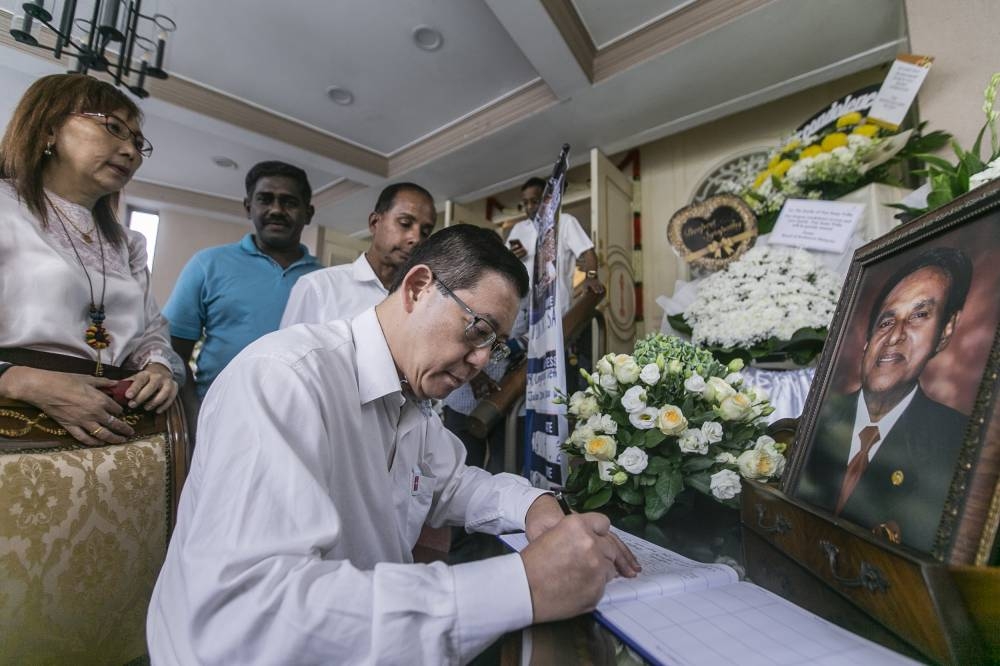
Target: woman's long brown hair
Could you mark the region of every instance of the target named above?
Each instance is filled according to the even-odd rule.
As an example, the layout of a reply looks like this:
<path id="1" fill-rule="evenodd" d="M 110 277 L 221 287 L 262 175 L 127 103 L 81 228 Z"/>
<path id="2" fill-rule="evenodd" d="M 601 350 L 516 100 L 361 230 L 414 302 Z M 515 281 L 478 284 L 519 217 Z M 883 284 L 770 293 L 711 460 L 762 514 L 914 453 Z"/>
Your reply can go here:
<path id="1" fill-rule="evenodd" d="M 84 74 L 58 74 L 43 77 L 34 82 L 21 98 L 0 141 L 0 178 L 9 180 L 20 198 L 39 219 L 43 227 L 48 225 L 48 211 L 43 181 L 43 173 L 47 157 L 44 152 L 47 145 L 49 132 L 61 126 L 71 114 L 81 112 L 103 113 L 107 114 L 125 112 L 127 116 L 141 122 L 142 114 L 134 102 L 112 85 Z M 97 225 L 105 238 L 114 243 L 123 243 L 125 235 L 116 215 L 119 193 L 115 192 L 103 196 L 97 201 L 92 211 Z"/>

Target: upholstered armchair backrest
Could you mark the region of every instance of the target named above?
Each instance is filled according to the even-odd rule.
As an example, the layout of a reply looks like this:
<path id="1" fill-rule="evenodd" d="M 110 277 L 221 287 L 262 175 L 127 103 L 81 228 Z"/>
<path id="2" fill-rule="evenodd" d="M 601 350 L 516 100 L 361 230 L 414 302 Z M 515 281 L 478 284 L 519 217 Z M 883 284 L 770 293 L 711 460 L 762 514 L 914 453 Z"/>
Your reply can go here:
<path id="1" fill-rule="evenodd" d="M 145 619 L 149 599 L 165 553 L 176 510 L 176 502 L 186 471 L 187 430 L 177 402 L 165 417 L 140 430 L 144 433 L 124 444 L 91 448 L 76 444 L 62 435 L 42 441 L 26 441 L 0 434 L 0 664 L 125 664 L 146 654 Z M 20 413 L 37 417 L 25 406 Z M 22 429 L 5 429 L 7 435 L 18 432 Z M 8 404 L 4 410 L 18 409 Z"/>

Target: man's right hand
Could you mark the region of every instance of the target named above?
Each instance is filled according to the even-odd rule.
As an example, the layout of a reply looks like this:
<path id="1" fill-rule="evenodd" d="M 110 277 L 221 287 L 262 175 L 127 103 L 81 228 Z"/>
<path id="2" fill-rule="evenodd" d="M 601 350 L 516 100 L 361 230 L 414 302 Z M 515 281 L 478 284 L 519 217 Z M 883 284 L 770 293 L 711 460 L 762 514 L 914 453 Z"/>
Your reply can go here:
<path id="1" fill-rule="evenodd" d="M 521 242 L 516 239 L 509 241 L 509 246 L 516 258 L 521 259 L 527 256 L 527 251 Z"/>
<path id="2" fill-rule="evenodd" d="M 569 515 L 528 545 L 521 553 L 530 589 L 535 623 L 546 622 L 575 616 L 593 610 L 603 594 L 606 583 L 616 576 L 615 561 L 620 552 L 610 534 L 610 523 L 604 515 L 593 513 Z"/>

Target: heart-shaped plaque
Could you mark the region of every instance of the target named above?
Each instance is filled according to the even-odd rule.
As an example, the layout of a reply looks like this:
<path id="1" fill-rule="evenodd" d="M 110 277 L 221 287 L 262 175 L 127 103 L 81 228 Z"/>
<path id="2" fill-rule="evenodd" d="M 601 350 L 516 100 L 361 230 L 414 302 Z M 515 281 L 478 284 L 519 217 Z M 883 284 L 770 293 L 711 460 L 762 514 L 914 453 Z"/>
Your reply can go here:
<path id="1" fill-rule="evenodd" d="M 714 271 L 720 269 L 740 256 L 750 248 L 758 234 L 756 216 L 743 200 L 733 195 L 719 195 L 681 209 L 675 213 L 668 225 L 668 239 L 687 263 Z"/>

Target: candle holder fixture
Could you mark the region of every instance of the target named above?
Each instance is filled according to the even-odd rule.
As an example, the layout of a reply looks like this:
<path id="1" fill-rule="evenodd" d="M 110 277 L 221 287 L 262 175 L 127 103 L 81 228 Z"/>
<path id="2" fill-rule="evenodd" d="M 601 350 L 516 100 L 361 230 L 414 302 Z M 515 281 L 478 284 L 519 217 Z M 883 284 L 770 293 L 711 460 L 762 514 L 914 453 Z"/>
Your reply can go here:
<path id="1" fill-rule="evenodd" d="M 64 0 L 59 25 L 53 23 L 54 0 L 32 0 L 21 5 L 24 15 L 14 15 L 11 20 L 10 33 L 18 43 L 51 51 L 57 60 L 64 56 L 77 58 L 76 67 L 69 71 L 86 74 L 91 71 L 107 72 L 118 86 L 124 86 L 137 97 L 144 98 L 150 94 L 144 89 L 146 77 L 162 79 L 169 78 L 163 67 L 167 35 L 176 30 L 176 24 L 171 18 L 159 13 L 148 15 L 141 12 L 142 0 L 94 0 L 91 16 L 76 18 L 77 0 Z M 39 43 L 37 24 L 44 25 L 56 35 L 54 46 Z M 158 32 L 156 40 L 139 34 L 140 28 Z M 136 47 L 144 51 L 137 66 L 133 59 Z M 75 36 L 73 28 L 84 33 Z M 118 45 L 116 50 L 109 49 L 113 43 Z"/>

